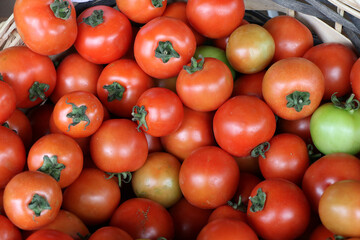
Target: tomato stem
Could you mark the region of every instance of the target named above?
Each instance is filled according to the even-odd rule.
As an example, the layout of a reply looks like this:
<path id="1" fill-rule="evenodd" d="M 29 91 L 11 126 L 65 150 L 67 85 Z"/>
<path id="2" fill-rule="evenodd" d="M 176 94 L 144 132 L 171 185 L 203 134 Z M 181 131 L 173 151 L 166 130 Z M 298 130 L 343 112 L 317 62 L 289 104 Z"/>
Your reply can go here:
<path id="1" fill-rule="evenodd" d="M 67 103 L 68 99 L 66 99 L 66 103 L 71 105 L 72 107 L 72 111 L 66 115 L 66 117 L 71 118 L 72 118 L 73 122 L 69 124 L 68 129 L 69 132 L 71 126 L 75 126 L 78 124 L 82 121 L 86 121 L 87 122 L 85 126 L 84 127 L 84 131 L 89 124 L 90 124 L 90 120 L 86 114 L 85 113 L 87 109 L 87 106 L 83 105 L 82 105 L 79 107 L 77 106 L 73 103 L 68 102 Z"/>
<path id="2" fill-rule="evenodd" d="M 3 76 L 0 72 L 0 81 L 4 81 Z"/>
<path id="3" fill-rule="evenodd" d="M 47 92 L 49 88 L 49 85 L 44 83 L 40 83 L 37 81 L 35 81 L 30 88 L 28 92 L 29 92 L 29 100 L 33 102 L 37 100 L 37 98 L 41 98 L 44 102 L 46 99 L 45 91 L 46 92 Z"/>
<path id="4" fill-rule="evenodd" d="M 239 195 L 237 203 L 231 202 L 233 201 L 229 201 L 228 200 L 227 205 L 231 207 L 235 210 L 242 211 L 242 212 L 246 212 L 246 208 L 242 203 L 242 199 L 241 195 Z"/>
<path id="5" fill-rule="evenodd" d="M 60 179 L 61 172 L 64 168 L 65 170 L 65 165 L 61 163 L 58 163 L 56 154 L 50 157 L 48 155 L 44 155 L 43 160 L 44 160 L 42 166 L 36 171 L 39 171 L 49 175 L 55 179 L 57 181 L 61 180 Z"/>
<path id="6" fill-rule="evenodd" d="M 108 102 L 112 102 L 114 100 L 122 100 L 123 95 L 125 90 L 125 88 L 117 82 L 113 82 L 112 84 L 108 85 L 104 85 L 103 88 L 104 89 L 108 91 L 108 95 L 107 100 Z"/>
<path id="7" fill-rule="evenodd" d="M 138 121 L 138 124 L 137 129 L 140 133 L 140 127 L 143 126 L 143 128 L 146 132 L 148 129 L 147 123 L 145 118 L 147 115 L 147 111 L 145 110 L 145 106 L 140 106 L 142 107 L 136 106 L 134 106 L 132 110 L 132 111 L 131 115 L 133 116 L 132 121 Z"/>
<path id="8" fill-rule="evenodd" d="M 90 27 L 95 27 L 102 23 L 103 23 L 104 19 L 103 18 L 103 10 L 94 10 L 92 14 L 89 16 L 85 18 L 84 17 L 82 22 L 84 22 L 86 24 L 92 26 Z"/>
<path id="9" fill-rule="evenodd" d="M 266 142 L 262 143 L 255 147 L 251 152 L 251 156 L 254 157 L 258 157 L 260 156 L 264 158 L 264 159 L 266 158 L 265 153 L 266 152 L 270 149 L 270 144 L 269 142 Z"/>
<path id="10" fill-rule="evenodd" d="M 249 200 L 251 201 L 252 205 L 250 208 L 250 211 L 253 212 L 257 212 L 263 210 L 266 200 L 266 195 L 262 190 L 260 187 L 257 191 L 257 193 L 254 197 L 250 197 Z"/>
<path id="11" fill-rule="evenodd" d="M 43 197 L 35 193 L 31 201 L 28 205 L 28 208 L 32 210 L 34 213 L 36 217 L 38 217 L 40 216 L 42 211 L 47 209 L 51 209 L 50 205 L 47 200 Z"/>
<path id="12" fill-rule="evenodd" d="M 54 0 L 54 2 L 50 4 L 50 7 L 56 17 L 64 20 L 69 19 L 69 18 L 71 15 L 71 8 L 69 2 L 66 0 Z"/>
<path id="13" fill-rule="evenodd" d="M 163 1 L 165 0 L 152 0 L 152 2 L 151 0 L 152 4 L 155 8 L 159 8 L 163 7 Z"/>
<path id="14" fill-rule="evenodd" d="M 127 171 L 127 172 L 116 173 L 112 173 L 106 172 L 106 174 L 111 175 L 105 179 L 110 179 L 114 177 L 115 175 L 118 179 L 118 184 L 120 188 L 122 184 L 122 182 L 126 183 L 130 183 L 132 179 L 132 175 L 131 172 Z"/>
<path id="15" fill-rule="evenodd" d="M 331 96 L 331 100 L 335 107 L 337 108 L 347 110 L 345 111 L 358 110 L 360 106 L 360 105 L 359 101 L 356 99 L 354 99 L 355 95 L 353 92 L 349 97 L 344 103 L 339 100 L 340 99 L 336 97 L 337 92 L 336 92 Z"/>
<path id="16" fill-rule="evenodd" d="M 297 111 L 295 112 L 300 112 L 303 108 L 306 105 L 310 105 L 311 102 L 310 97 L 310 93 L 308 92 L 294 91 L 294 92 L 286 96 L 286 100 L 288 101 L 286 106 L 289 108 L 293 108 Z"/>
<path id="17" fill-rule="evenodd" d="M 183 65 L 183 69 L 187 71 L 190 74 L 192 74 L 203 69 L 204 59 L 205 58 L 201 55 L 199 55 L 199 58 L 201 58 L 201 60 L 199 63 L 193 56 L 191 59 L 191 65 L 189 66 L 185 65 L 184 67 Z"/>
<path id="18" fill-rule="evenodd" d="M 167 63 L 172 57 L 176 58 L 180 58 L 180 56 L 175 50 L 173 47 L 171 42 L 169 41 L 159 41 L 158 46 L 155 50 L 155 57 L 159 58 L 161 59 L 163 63 Z"/>

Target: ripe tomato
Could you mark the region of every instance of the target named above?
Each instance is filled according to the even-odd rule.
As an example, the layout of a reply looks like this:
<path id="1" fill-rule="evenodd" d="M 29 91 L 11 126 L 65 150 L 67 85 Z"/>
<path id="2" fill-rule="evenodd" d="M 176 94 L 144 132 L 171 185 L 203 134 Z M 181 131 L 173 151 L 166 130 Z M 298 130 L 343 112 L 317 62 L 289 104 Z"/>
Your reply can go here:
<path id="1" fill-rule="evenodd" d="M 133 198 L 124 202 L 114 211 L 110 221 L 110 226 L 114 226 L 119 228 L 124 229 L 135 239 L 156 239 L 160 237 L 163 237 L 167 239 L 172 239 L 174 236 L 174 227 L 172 219 L 170 214 L 163 206 L 156 202 L 148 199 L 142 198 Z"/>
<path id="2" fill-rule="evenodd" d="M 140 131 L 140 127 L 144 132 L 156 137 L 160 137 L 165 136 L 176 131 L 180 127 L 183 120 L 184 112 L 184 108 L 182 103 L 179 97 L 175 93 L 168 89 L 159 87 L 155 87 L 147 90 L 141 94 L 136 104 L 133 108 L 132 114 L 133 118 L 132 120 L 138 123 L 137 129 Z"/>
<path id="3" fill-rule="evenodd" d="M 20 231 L 6 216 L 0 215 L 0 239 L 3 240 L 22 240 L 22 236 Z"/>
<path id="4" fill-rule="evenodd" d="M 360 59 L 359 57 L 353 65 L 350 72 L 350 82 L 352 91 L 355 95 L 356 99 L 360 99 Z"/>
<path id="5" fill-rule="evenodd" d="M 248 200 L 250 196 L 251 192 L 256 185 L 261 182 L 261 179 L 255 175 L 251 173 L 246 172 L 242 172 L 240 169 L 241 174 L 237 190 L 233 198 L 234 203 L 235 202 L 239 200 L 239 197 L 241 197 L 241 202 L 242 206 L 243 206 L 247 207 L 248 203 Z M 240 206 L 241 209 L 241 205 Z"/>
<path id="6" fill-rule="evenodd" d="M 62 194 L 61 189 L 57 182 L 53 178 L 48 175 L 38 171 L 23 171 L 13 177 L 5 187 L 4 194 L 4 210 L 9 219 L 19 228 L 25 230 L 32 230 L 37 229 L 53 221 L 56 217 L 60 209 L 62 202 Z"/>
<path id="7" fill-rule="evenodd" d="M 111 226 L 106 226 L 98 229 L 90 236 L 89 240 L 105 240 L 103 239 L 112 240 L 133 240 L 133 238 L 125 231 L 119 228 Z"/>
<path id="8" fill-rule="evenodd" d="M 321 71 L 315 64 L 304 58 L 293 58 L 288 58 L 280 60 L 275 63 L 267 70 L 263 80 L 262 89 L 264 99 L 277 116 L 289 120 L 297 120 L 308 116 L 312 114 L 320 104 L 324 93 L 325 86 L 324 81 L 324 77 Z"/>
<path id="9" fill-rule="evenodd" d="M 154 85 L 152 78 L 145 73 L 137 64 L 134 60 L 124 59 L 120 59 L 108 64 L 101 73 L 97 81 L 97 94 L 100 100 L 109 111 L 117 116 L 129 118 L 131 117 L 132 108 L 142 93 Z"/>
<path id="10" fill-rule="evenodd" d="M 315 46 L 309 49 L 303 56 L 305 58 L 311 61 L 317 65 L 323 73 L 325 82 L 325 90 L 323 100 L 330 100 L 332 95 L 336 92 L 338 97 L 341 97 L 351 92 L 350 77 L 350 73 L 353 65 L 357 59 L 357 57 L 354 51 L 348 47 L 342 44 L 338 43 L 324 43 Z"/>
<path id="11" fill-rule="evenodd" d="M 240 221 L 247 222 L 246 209 L 246 207 L 241 205 L 241 200 L 240 198 L 238 203 L 234 203 L 230 201 L 225 205 L 222 205 L 214 209 L 209 217 L 208 222 L 214 221 L 218 219 L 227 219 L 236 220 Z"/>
<path id="12" fill-rule="evenodd" d="M 185 198 L 193 205 L 200 208 L 208 209 L 212 209 L 224 204 L 233 197 L 236 191 L 240 175 L 236 162 L 233 157 L 219 147 L 211 146 L 204 146 L 206 147 L 201 147 L 193 151 L 184 161 L 181 166 L 179 176 L 179 181 L 181 190 Z"/>
<path id="13" fill-rule="evenodd" d="M 317 226 L 311 233 L 309 240 L 336 240 L 335 237 L 334 233 L 331 232 L 327 229 L 321 224 Z"/>
<path id="14" fill-rule="evenodd" d="M 33 51 L 43 55 L 55 55 L 63 52 L 71 47 L 75 41 L 77 35 L 76 12 L 72 1 L 66 0 L 20 0 L 15 1 L 14 10 L 14 18 L 17 30 L 25 44 Z"/>
<path id="15" fill-rule="evenodd" d="M 261 182 L 252 190 L 247 210 L 247 218 L 250 225 L 260 237 L 270 240 L 284 240 L 295 239 L 304 233 L 310 221 L 310 207 L 305 195 L 301 189 L 295 184 L 289 181 L 282 179 L 269 179 Z"/>
<path id="16" fill-rule="evenodd" d="M 254 24 L 246 24 L 239 27 L 232 32 L 229 38 L 226 48 L 226 54 L 229 61 L 233 68 L 237 71 L 241 73 L 247 74 L 254 73 L 264 70 L 270 63 L 274 55 L 275 49 L 275 44 L 273 39 L 270 33 L 264 28 L 258 25 Z"/>
<path id="17" fill-rule="evenodd" d="M 120 11 L 126 15 L 131 21 L 138 23 L 146 23 L 153 19 L 162 15 L 165 10 L 167 6 L 167 0 L 150 0 L 152 1 L 146 0 L 116 0 L 116 4 Z"/>
<path id="18" fill-rule="evenodd" d="M 258 97 L 258 98 L 263 100 L 262 91 L 262 82 L 266 71 L 264 71 L 266 70 L 251 74 L 244 74 L 235 79 L 234 86 L 232 96 L 245 95 L 252 95 Z"/>
<path id="19" fill-rule="evenodd" d="M 0 80 L 0 109 L 2 109 L 0 115 L 0 124 L 4 123 L 8 118 L 12 115 L 16 108 L 16 97 L 15 92 L 9 84 Z M 0 78 L 2 78 L 1 76 L 0 74 Z"/>
<path id="20" fill-rule="evenodd" d="M 102 224 L 108 221 L 120 202 L 121 195 L 119 187 L 115 179 L 108 179 L 108 175 L 96 168 L 87 168 L 82 170 L 80 176 L 69 186 L 65 190 L 63 194 L 63 202 L 62 209 L 66 210 L 73 213 L 77 216 L 88 226 L 92 226 Z"/>
<path id="21" fill-rule="evenodd" d="M 91 135 L 99 128 L 102 123 L 104 115 L 104 110 L 102 105 L 98 98 L 93 94 L 89 92 L 83 91 L 74 91 L 76 92 L 71 92 L 62 96 L 55 105 L 52 115 L 56 126 L 61 132 L 74 138 L 78 138 L 87 137 Z"/>
<path id="22" fill-rule="evenodd" d="M 124 14 L 117 10 L 108 6 L 102 5 L 91 7 L 85 10 L 77 17 L 78 33 L 74 46 L 80 55 L 91 62 L 99 64 L 106 64 L 121 58 L 127 51 L 130 45 L 132 38 L 132 28 L 129 20 Z"/>
<path id="23" fill-rule="evenodd" d="M 275 52 L 274 57 L 272 61 L 275 62 L 282 59 L 293 57 L 302 57 L 305 52 L 313 46 L 313 37 L 311 32 L 305 25 L 295 18 L 287 15 L 282 15 L 271 18 L 262 26 L 272 35 L 275 43 Z"/>
<path id="24" fill-rule="evenodd" d="M 240 96 L 235 96 L 224 103 L 216 112 L 213 121 L 213 126 L 215 139 L 219 146 L 232 155 L 242 157 L 250 155 L 250 152 L 257 146 L 262 143 L 270 140 L 275 133 L 276 123 L 274 114 L 264 101 L 261 100 L 254 96 L 247 96 L 244 95 Z"/>
<path id="25" fill-rule="evenodd" d="M 0 52 L 0 72 L 4 81 L 8 83 L 12 87 L 15 92 L 16 98 L 16 106 L 19 108 L 30 108 L 39 104 L 47 98 L 53 91 L 56 84 L 56 70 L 50 58 L 36 53 L 32 51 L 26 46 L 16 46 L 14 47 L 6 48 Z"/>
<path id="26" fill-rule="evenodd" d="M 96 85 L 100 74 L 103 68 L 102 66 L 94 63 L 90 62 L 82 57 L 77 53 L 73 53 L 68 55 L 62 60 L 57 68 L 57 80 L 55 88 L 53 92 L 50 97 L 53 103 L 55 103 L 64 95 L 73 91 L 87 91 L 92 93 L 96 96 Z"/>
<path id="27" fill-rule="evenodd" d="M 287 120 L 280 118 L 278 118 L 277 123 L 277 131 L 280 133 L 289 133 L 294 134 L 300 137 L 308 144 L 312 143 L 310 131 L 310 126 L 311 114 L 310 116 L 296 120 Z"/>
<path id="28" fill-rule="evenodd" d="M 187 65 L 179 72 L 176 83 L 176 91 L 185 106 L 197 111 L 214 111 L 224 103 L 231 95 L 233 88 L 233 77 L 227 65 L 220 60 L 213 58 L 203 58 L 199 60 L 192 58 L 190 65 Z"/>
<path id="29" fill-rule="evenodd" d="M 73 240 L 73 238 L 67 234 L 57 230 L 49 229 L 40 229 L 42 230 L 38 230 L 33 233 L 28 237 L 27 236 L 26 240 Z"/>
<path id="30" fill-rule="evenodd" d="M 169 17 L 157 17 L 144 25 L 139 31 L 135 39 L 134 46 L 134 54 L 136 61 L 145 72 L 152 77 L 162 79 L 176 76 L 185 64 L 189 63 L 192 56 L 194 55 L 196 47 L 196 41 L 194 35 L 189 27 L 183 22 L 181 20 Z"/>
<path id="31" fill-rule="evenodd" d="M 201 34 L 207 37 L 216 39 L 227 36 L 237 28 L 240 24 L 244 16 L 245 12 L 244 0 L 224 0 L 220 1 L 216 0 L 188 0 L 186 8 L 186 15 L 191 25 Z"/>
<path id="32" fill-rule="evenodd" d="M 144 133 L 148 144 L 148 153 L 157 152 L 162 152 L 164 150 L 162 145 L 160 137 L 154 137 L 146 133 Z"/>

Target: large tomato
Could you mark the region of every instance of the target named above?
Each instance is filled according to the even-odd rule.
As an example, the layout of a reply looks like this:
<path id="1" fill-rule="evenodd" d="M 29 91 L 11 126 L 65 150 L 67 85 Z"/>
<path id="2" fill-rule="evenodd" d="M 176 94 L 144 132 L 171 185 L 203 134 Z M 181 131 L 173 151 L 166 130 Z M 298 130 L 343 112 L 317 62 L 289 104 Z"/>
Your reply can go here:
<path id="1" fill-rule="evenodd" d="M 140 29 L 135 39 L 134 46 L 134 55 L 137 62 L 142 69 L 149 75 L 155 78 L 163 79 L 176 76 L 185 64 L 189 63 L 192 56 L 194 55 L 196 47 L 196 40 L 193 33 L 189 27 L 183 22 L 181 20 L 169 17 L 157 17 L 146 24 Z"/>
<path id="2" fill-rule="evenodd" d="M 12 115 L 16 108 L 16 97 L 15 92 L 9 84 L 0 80 L 0 107 L 1 111 L 0 116 L 0 124 L 4 123 L 8 118 Z"/>
<path id="3" fill-rule="evenodd" d="M 152 1 L 146 0 L 116 0 L 116 4 L 120 11 L 125 14 L 128 18 L 134 22 L 143 24 L 146 23 L 151 20 L 162 15 L 165 10 L 167 6 L 167 0 L 150 0 Z"/>
<path id="4" fill-rule="evenodd" d="M 357 99 L 360 99 L 360 59 L 359 57 L 353 65 L 351 69 L 350 76 L 350 82 L 352 91 Z"/>
<path id="5" fill-rule="evenodd" d="M 61 53 L 70 48 L 75 41 L 77 35 L 76 12 L 72 1 L 66 0 L 16 0 L 14 7 L 14 18 L 17 30 L 25 44 L 33 51 L 43 55 L 53 55 Z"/>
<path id="6" fill-rule="evenodd" d="M 278 118 L 277 123 L 277 129 L 278 133 L 289 133 L 294 134 L 300 137 L 308 144 L 312 143 L 310 131 L 310 126 L 311 114 L 310 116 L 296 120 L 287 120 L 280 118 Z"/>

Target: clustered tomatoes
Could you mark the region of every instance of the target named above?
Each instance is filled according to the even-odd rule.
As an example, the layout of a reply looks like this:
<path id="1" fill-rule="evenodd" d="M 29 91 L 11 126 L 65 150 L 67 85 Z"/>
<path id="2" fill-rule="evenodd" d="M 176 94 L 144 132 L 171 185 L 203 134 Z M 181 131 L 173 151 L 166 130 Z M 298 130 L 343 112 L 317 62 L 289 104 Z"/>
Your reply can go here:
<path id="1" fill-rule="evenodd" d="M 340 43 L 315 43 L 312 30 L 294 17 L 283 15 L 273 17 L 261 25 L 246 18 L 244 0 L 129 0 L 101 1 L 82 9 L 70 0 L 15 0 L 14 17 L 18 33 L 25 44 L 1 49 L 0 55 L 0 240 L 104 240 L 144 239 L 191 240 L 296 240 L 360 239 L 360 58 L 352 48 Z"/>

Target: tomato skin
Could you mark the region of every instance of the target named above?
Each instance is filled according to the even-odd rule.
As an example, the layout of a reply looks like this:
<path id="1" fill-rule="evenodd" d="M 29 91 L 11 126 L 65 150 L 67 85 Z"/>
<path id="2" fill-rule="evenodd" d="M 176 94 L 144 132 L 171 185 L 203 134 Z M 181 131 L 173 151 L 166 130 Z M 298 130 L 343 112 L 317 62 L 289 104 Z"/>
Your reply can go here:
<path id="1" fill-rule="evenodd" d="M 121 229 L 116 227 L 109 226 L 105 226 L 96 230 L 90 237 L 89 240 L 101 240 L 105 239 L 110 240 L 133 240 L 133 239 L 128 233 Z"/>
<path id="2" fill-rule="evenodd" d="M 312 141 L 310 131 L 310 126 L 311 114 L 310 116 L 296 120 L 287 120 L 280 118 L 278 118 L 277 123 L 277 131 L 280 133 L 289 133 L 294 134 L 300 137 L 308 144 L 312 143 Z"/>
<path id="3" fill-rule="evenodd" d="M 244 16 L 245 12 L 244 0 L 224 0 L 220 1 L 214 0 L 209 1 L 201 0 L 188 0 L 186 8 L 186 15 L 191 25 L 201 34 L 209 38 L 219 38 L 228 36 L 232 32 L 239 26 Z M 219 21 L 222 21 L 222 24 L 219 24 Z"/>
<path id="4" fill-rule="evenodd" d="M 6 216 L 0 215 L 0 239 L 5 240 L 22 240 L 22 236 L 19 229 L 9 220 Z"/>
<path id="5" fill-rule="evenodd" d="M 360 58 L 358 58 L 353 65 L 350 72 L 350 82 L 352 91 L 355 95 L 356 99 L 360 99 Z"/>
<path id="6" fill-rule="evenodd" d="M 211 146 L 205 146 L 194 150 L 183 162 L 180 169 L 179 180 L 181 190 L 185 198 L 193 205 L 200 208 L 209 209 L 213 209 L 226 203 L 235 194 L 240 175 L 236 162 L 233 157 L 219 147 Z"/>
<path id="7" fill-rule="evenodd" d="M 15 2 L 14 9 L 14 17 L 17 29 L 18 32 L 26 45 L 33 51 L 43 55 L 55 55 L 63 52 L 71 47 L 75 41 L 78 31 L 76 21 L 76 12 L 72 1 L 67 1 L 71 12 L 70 17 L 66 19 L 57 18 L 54 14 L 49 5 L 55 1 L 51 0 L 19 0 Z"/>
<path id="8" fill-rule="evenodd" d="M 58 184 L 53 178 L 46 174 L 36 171 L 23 171 L 12 178 L 5 187 L 4 194 L 4 210 L 9 219 L 19 228 L 25 230 L 33 230 L 41 227 L 49 223 L 55 219 L 60 209 L 63 198 L 60 186 Z M 39 216 L 36 216 L 34 211 L 29 208 L 28 205 L 32 200 L 35 193 L 46 199 L 50 207 L 51 208 L 42 210 Z"/>
<path id="9" fill-rule="evenodd" d="M 247 218 L 246 213 L 239 209 L 234 209 L 232 206 L 228 205 L 223 205 L 214 209 L 209 217 L 208 222 L 214 221 L 218 219 L 229 219 L 236 220 L 240 221 L 247 222 Z"/>
<path id="10" fill-rule="evenodd" d="M 309 240 L 333 240 L 334 238 L 334 234 L 327 229 L 321 224 L 317 226 L 311 233 Z"/>
<path id="11" fill-rule="evenodd" d="M 4 123 L 8 118 L 12 115 L 16 108 L 16 96 L 14 91 L 11 86 L 7 83 L 2 81 L 0 81 L 0 107 L 2 110 L 0 116 L 0 124 Z"/>
<path id="12" fill-rule="evenodd" d="M 15 92 L 16 98 L 16 106 L 19 108 L 30 108 L 39 104 L 49 96 L 53 91 L 56 84 L 56 70 L 50 58 L 36 53 L 32 51 L 26 46 L 15 46 L 2 50 L 0 53 L 0 72 L 3 76 L 3 80 L 11 86 Z M 45 87 L 42 88 L 44 96 L 42 96 L 43 99 L 37 96 L 33 96 L 33 100 L 29 93 L 29 89 L 36 82 L 49 85 L 47 90 Z"/>
<path id="13" fill-rule="evenodd" d="M 354 51 L 348 47 L 342 44 L 338 43 L 324 43 L 315 46 L 309 49 L 305 53 L 303 57 L 311 61 L 317 65 L 323 73 L 325 81 L 325 90 L 323 100 L 330 100 L 331 96 L 336 92 L 338 97 L 351 93 L 350 74 L 353 65 L 357 59 L 357 57 Z"/>
<path id="14" fill-rule="evenodd" d="M 152 1 L 142 0 L 130 1 L 132 0 L 116 0 L 116 4 L 120 11 L 126 15 L 131 21 L 138 23 L 146 23 L 151 20 L 162 15 L 165 10 L 167 6 L 167 0 L 164 0 L 161 2 L 162 6 L 160 7 L 155 7 L 152 3 Z"/>
<path id="15" fill-rule="evenodd" d="M 153 77 L 161 79 L 173 77 L 177 75 L 185 64 L 189 63 L 192 56 L 194 55 L 196 47 L 196 40 L 193 33 L 189 27 L 183 22 L 181 20 L 169 17 L 157 17 L 144 25 L 139 31 L 135 39 L 134 46 L 134 55 L 137 63 L 144 71 L 144 72 Z M 165 42 L 170 41 L 175 51 L 179 54 L 179 58 L 171 57 L 169 61 L 165 63 L 159 58 L 155 57 L 155 50 L 158 46 L 160 42 Z"/>
<path id="16" fill-rule="evenodd" d="M 103 5 L 91 7 L 85 10 L 77 17 L 78 33 L 74 46 L 80 55 L 89 61 L 98 64 L 106 64 L 121 58 L 127 52 L 132 40 L 132 28 L 129 20 L 123 13 L 113 8 Z M 83 22 L 83 18 L 90 16 L 95 10 L 103 10 L 103 17 L 104 21 L 97 26 L 93 27 Z"/>
<path id="17" fill-rule="evenodd" d="M 240 169 L 241 174 L 239 182 L 236 193 L 233 198 L 233 202 L 236 203 L 241 195 L 241 203 L 243 206 L 247 206 L 248 204 L 248 200 L 250 196 L 251 192 L 256 185 L 262 181 L 260 178 L 255 175 L 251 173 L 246 172 L 242 172 Z"/>
<path id="18" fill-rule="evenodd" d="M 25 239 L 28 240 L 72 240 L 74 239 L 67 234 L 57 230 L 49 229 L 40 229 L 42 230 L 38 230 Z"/>
<path id="19" fill-rule="evenodd" d="M 265 70 L 252 74 L 245 74 L 240 76 L 235 79 L 234 86 L 232 96 L 245 95 L 252 95 L 258 97 L 258 98 L 263 100 L 262 91 L 262 84 L 263 78 L 266 72 Z"/>
<path id="20" fill-rule="evenodd" d="M 247 96 L 243 95 L 241 96 L 235 96 L 224 103 L 215 113 L 213 121 L 213 128 L 216 142 L 218 143 L 220 147 L 234 156 L 242 157 L 250 155 L 250 152 L 257 146 L 262 143 L 271 139 L 275 132 L 276 124 L 275 117 L 273 113 L 266 103 L 254 96 Z"/>
<path id="21" fill-rule="evenodd" d="M 304 58 L 293 57 L 295 58 L 288 58 L 280 60 L 275 63 L 267 70 L 263 80 L 262 89 L 263 96 L 266 102 L 271 108 L 275 114 L 284 119 L 289 120 L 297 120 L 311 115 L 320 104 L 324 93 L 325 86 L 324 81 L 324 77 L 320 69 L 312 62 Z M 310 104 L 305 105 L 298 111 L 293 107 L 287 107 L 288 101 L 286 97 L 295 92 L 305 92 L 309 93 Z"/>

